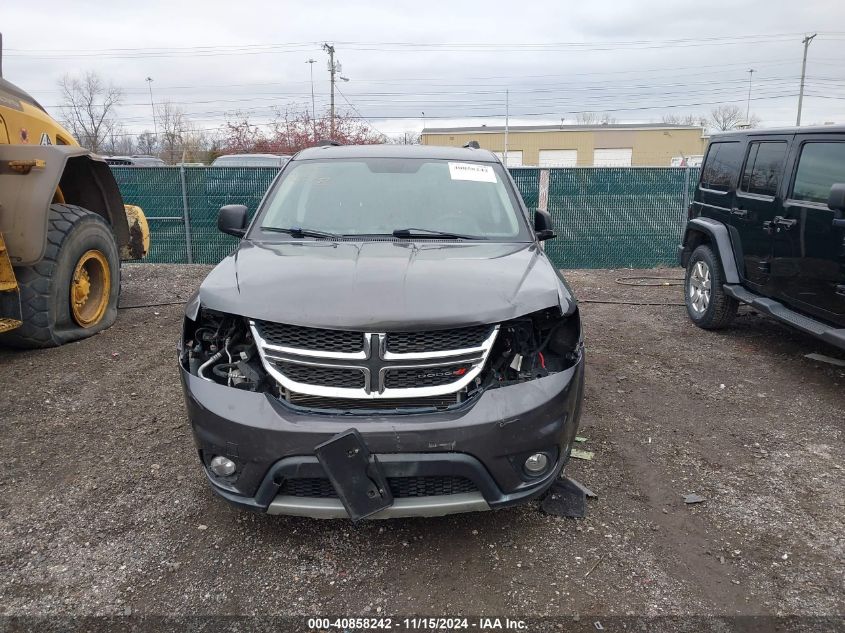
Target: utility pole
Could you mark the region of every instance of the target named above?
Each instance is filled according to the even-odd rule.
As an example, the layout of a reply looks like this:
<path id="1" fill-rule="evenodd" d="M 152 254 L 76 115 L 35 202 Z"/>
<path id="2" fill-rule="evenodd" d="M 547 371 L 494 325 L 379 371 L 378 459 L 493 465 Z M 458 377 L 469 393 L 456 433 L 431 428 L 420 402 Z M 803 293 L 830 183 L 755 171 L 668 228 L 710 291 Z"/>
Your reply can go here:
<path id="1" fill-rule="evenodd" d="M 747 103 L 746 119 L 746 123 L 749 124 L 750 122 L 750 104 L 752 84 L 752 79 L 755 69 L 748 69 L 749 77 L 749 83 Z"/>
<path id="2" fill-rule="evenodd" d="M 157 143 L 157 127 L 155 110 L 152 91 L 152 87 L 153 77 L 146 77 L 146 81 L 148 84 L 150 97 L 150 101 L 152 113 L 154 128 L 154 132 Z"/>
<path id="3" fill-rule="evenodd" d="M 801 78 L 799 95 L 797 119 L 796 123 L 797 127 L 801 125 L 801 120 L 802 106 L 805 82 L 807 57 L 809 44 L 817 36 L 817 32 L 812 35 L 804 37 L 802 41 L 804 46 Z"/>
<path id="4" fill-rule="evenodd" d="M 310 67 L 311 94 L 312 106 L 312 119 L 314 134 L 314 141 L 317 142 L 317 129 L 316 125 L 315 104 L 314 86 L 313 71 L 313 64 L 317 61 L 310 57 L 306 62 Z"/>
<path id="5" fill-rule="evenodd" d="M 327 43 L 324 43 L 322 48 L 329 54 L 329 66 L 331 90 L 330 95 L 330 136 L 333 140 L 335 136 L 335 77 L 337 70 L 334 59 L 335 50 L 334 46 Z"/>
<path id="6" fill-rule="evenodd" d="M 507 153 L 508 155 L 508 146 L 509 124 L 509 92 L 506 88 L 506 110 L 505 127 L 504 142 L 503 163 L 506 168 L 508 164 Z"/>

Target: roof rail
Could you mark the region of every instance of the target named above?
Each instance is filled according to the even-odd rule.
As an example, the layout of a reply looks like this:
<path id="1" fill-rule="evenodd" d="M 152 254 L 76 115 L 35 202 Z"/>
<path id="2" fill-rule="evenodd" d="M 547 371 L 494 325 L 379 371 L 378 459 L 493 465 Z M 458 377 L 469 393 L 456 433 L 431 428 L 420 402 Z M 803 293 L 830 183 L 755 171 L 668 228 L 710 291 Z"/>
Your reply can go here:
<path id="1" fill-rule="evenodd" d="M 317 142 L 315 146 L 319 147 L 332 146 L 340 146 L 343 144 L 333 139 L 322 139 Z"/>
<path id="2" fill-rule="evenodd" d="M 464 148 L 475 149 L 480 149 L 480 146 L 477 140 L 472 140 L 467 142 L 467 143 L 463 145 Z"/>

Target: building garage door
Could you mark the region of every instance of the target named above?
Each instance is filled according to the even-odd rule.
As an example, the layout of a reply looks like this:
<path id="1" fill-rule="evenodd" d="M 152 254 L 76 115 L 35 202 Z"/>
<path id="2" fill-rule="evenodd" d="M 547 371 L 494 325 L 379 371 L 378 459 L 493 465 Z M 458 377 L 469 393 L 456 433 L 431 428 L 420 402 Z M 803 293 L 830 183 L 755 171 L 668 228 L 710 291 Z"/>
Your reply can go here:
<path id="1" fill-rule="evenodd" d="M 539 167 L 575 167 L 577 164 L 577 150 L 559 150 L 549 149 L 549 150 L 539 150 Z"/>
<path id="2" fill-rule="evenodd" d="M 507 167 L 519 167 L 523 166 L 523 152 L 520 150 L 509 150 L 507 154 Z M 497 157 L 504 162 L 503 159 L 503 152 L 493 152 Z"/>
<path id="3" fill-rule="evenodd" d="M 595 149 L 593 165 L 597 167 L 630 167 L 632 163 L 632 148 L 614 148 L 612 149 Z"/>

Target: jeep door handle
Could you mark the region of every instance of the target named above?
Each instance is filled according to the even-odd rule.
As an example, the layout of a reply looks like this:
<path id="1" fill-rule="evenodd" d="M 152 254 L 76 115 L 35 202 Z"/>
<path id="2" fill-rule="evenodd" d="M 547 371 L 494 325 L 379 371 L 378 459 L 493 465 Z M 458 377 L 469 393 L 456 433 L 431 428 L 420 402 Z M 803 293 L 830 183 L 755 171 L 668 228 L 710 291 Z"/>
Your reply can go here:
<path id="1" fill-rule="evenodd" d="M 763 229 L 767 234 L 771 235 L 775 233 L 778 233 L 782 230 L 788 230 L 797 224 L 797 220 L 785 218 L 781 216 L 776 216 L 772 218 L 772 220 L 763 222 Z"/>
<path id="2" fill-rule="evenodd" d="M 730 212 L 732 216 L 733 215 L 739 217 L 747 217 L 748 213 L 748 211 L 744 209 L 738 208 L 732 208 Z"/>
<path id="3" fill-rule="evenodd" d="M 845 218 L 841 219 L 837 218 L 832 221 L 832 226 L 835 228 L 845 228 Z"/>

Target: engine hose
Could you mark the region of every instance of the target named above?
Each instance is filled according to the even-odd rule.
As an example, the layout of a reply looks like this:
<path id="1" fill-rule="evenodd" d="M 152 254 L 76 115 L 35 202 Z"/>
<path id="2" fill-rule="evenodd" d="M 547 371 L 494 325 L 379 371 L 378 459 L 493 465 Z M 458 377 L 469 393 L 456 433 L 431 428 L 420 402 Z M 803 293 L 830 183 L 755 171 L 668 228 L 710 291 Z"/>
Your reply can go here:
<path id="1" fill-rule="evenodd" d="M 208 381 L 215 382 L 210 378 L 204 377 L 204 370 L 222 357 L 223 353 L 222 351 L 218 351 L 199 367 L 197 374 L 200 378 Z"/>

